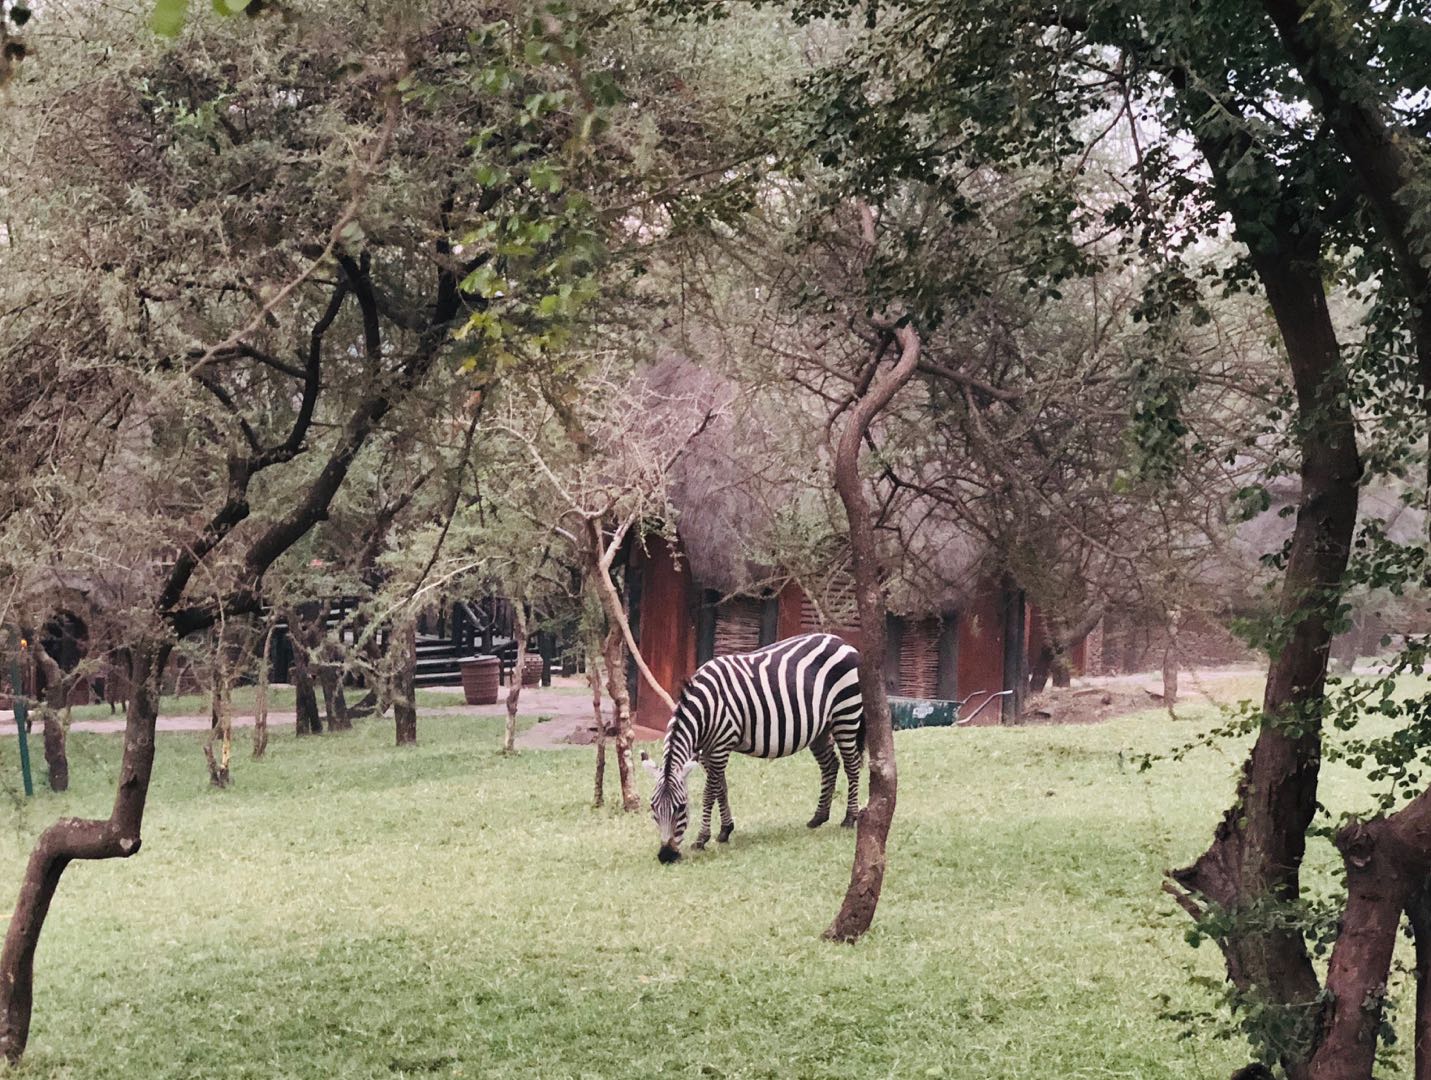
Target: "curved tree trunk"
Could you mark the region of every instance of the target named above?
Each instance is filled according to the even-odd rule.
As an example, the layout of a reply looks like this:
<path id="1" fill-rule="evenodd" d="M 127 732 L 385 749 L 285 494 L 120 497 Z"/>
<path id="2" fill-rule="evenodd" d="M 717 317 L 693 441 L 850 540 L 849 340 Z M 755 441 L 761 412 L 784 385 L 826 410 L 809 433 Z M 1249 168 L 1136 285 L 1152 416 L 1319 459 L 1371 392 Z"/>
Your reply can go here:
<path id="1" fill-rule="evenodd" d="M 1411 329 L 1425 407 L 1431 419 L 1431 266 L 1425 255 L 1431 244 L 1431 224 L 1424 210 L 1424 193 L 1417 190 L 1425 174 L 1425 132 L 1397 125 L 1375 100 L 1364 97 L 1364 70 L 1368 60 L 1359 32 L 1353 27 L 1357 8 L 1315 4 L 1307 0 L 1262 0 L 1289 56 L 1293 59 L 1327 125 L 1342 150 L 1380 224 L 1381 240 L 1389 246 L 1404 290 L 1412 309 Z M 1431 490 L 1431 460 L 1427 461 L 1427 480 Z"/>
<path id="2" fill-rule="evenodd" d="M 1262 727 L 1241 775 L 1234 804 L 1217 829 L 1211 846 L 1193 865 L 1173 873 L 1175 882 L 1234 916 L 1221 941 L 1230 982 L 1305 1018 L 1303 1051 L 1282 1062 L 1292 1080 L 1314 1076 L 1306 1053 L 1316 1046 L 1321 986 L 1300 930 L 1282 920 L 1238 917 L 1273 904 L 1297 902 L 1307 832 L 1316 811 L 1324 688 L 1332 628 L 1356 518 L 1360 471 L 1353 419 L 1344 393 L 1338 343 L 1328 310 L 1315 250 L 1284 237 L 1279 254 L 1252 256 L 1285 342 L 1297 393 L 1301 432 L 1301 493 L 1279 609 L 1288 636 L 1272 660 L 1265 686 Z M 1183 896 L 1184 906 L 1197 916 L 1203 907 Z"/>
<path id="3" fill-rule="evenodd" d="M 74 860 L 126 858 L 140 849 L 143 813 L 152 771 L 159 695 L 159 679 L 169 658 L 170 644 L 151 640 L 131 647 L 131 701 L 127 716 L 119 782 L 111 816 L 104 820 L 63 818 L 44 830 L 32 850 L 0 954 L 0 1054 L 11 1062 L 18 1062 L 27 1044 L 33 999 L 33 964 L 43 922 L 65 869 Z"/>
<path id="4" fill-rule="evenodd" d="M 865 737 L 869 760 L 869 797 L 859 820 L 850 883 L 840 910 L 824 935 L 833 940 L 853 943 L 870 927 L 879 901 L 886 864 L 886 844 L 896 805 L 897 782 L 891 718 L 884 678 L 887 607 L 882 586 L 873 520 L 859 469 L 860 449 L 874 419 L 915 373 L 920 353 L 920 338 L 914 329 L 905 325 L 894 332 L 902 352 L 892 372 L 875 380 L 855 404 L 834 452 L 834 485 L 847 515 L 861 637 L 860 687 L 863 699 Z"/>

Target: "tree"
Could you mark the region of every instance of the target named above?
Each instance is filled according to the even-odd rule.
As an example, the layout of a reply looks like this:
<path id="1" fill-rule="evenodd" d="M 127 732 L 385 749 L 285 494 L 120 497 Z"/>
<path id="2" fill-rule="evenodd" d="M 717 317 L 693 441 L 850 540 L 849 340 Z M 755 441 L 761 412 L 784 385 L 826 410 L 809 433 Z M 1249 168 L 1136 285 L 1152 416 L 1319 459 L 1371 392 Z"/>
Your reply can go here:
<path id="1" fill-rule="evenodd" d="M 1317 774 L 1324 738 L 1326 656 L 1339 621 L 1362 472 L 1352 400 L 1373 422 L 1398 471 L 1426 426 L 1396 402 L 1418 334 L 1419 271 L 1395 256 L 1411 217 L 1405 195 L 1422 190 L 1422 157 L 1402 138 L 1399 161 L 1386 153 L 1397 129 L 1421 131 L 1427 107 L 1413 90 L 1425 72 L 1423 41 L 1396 5 L 1364 12 L 1269 1 L 1265 11 L 1229 3 L 1182 7 L 1109 1 L 1074 6 L 900 3 L 866 7 L 866 33 L 849 24 L 852 4 L 793 4 L 800 20 L 827 18 L 835 27 L 834 59 L 805 75 L 787 126 L 773 124 L 802 183 L 835 174 L 838 192 L 882 203 L 920 186 L 937 192 L 957 222 L 995 221 L 1006 208 L 1008 247 L 1023 252 L 1014 280 L 1031 292 L 1051 297 L 1104 266 L 1141 266 L 1141 298 L 1132 315 L 1154 331 L 1207 320 L 1210 293 L 1257 289 L 1273 311 L 1291 386 L 1241 427 L 1244 446 L 1279 444 L 1262 481 L 1287 468 L 1298 476 L 1297 525 L 1278 561 L 1283 573 L 1280 611 L 1262 627 L 1272 666 L 1237 799 L 1204 858 L 1175 877 L 1190 891 L 1179 896 L 1225 952 L 1235 1005 L 1245 1006 L 1258 1057 L 1280 1063 L 1291 1076 L 1369 1076 L 1379 998 L 1367 995 L 1385 978 L 1387 951 L 1353 960 L 1361 932 L 1353 918 L 1336 942 L 1325 995 L 1310 957 L 1299 872 L 1316 807 Z M 1141 445 L 1187 449 L 1177 386 L 1166 378 L 1167 338 L 1147 359 L 1149 406 L 1133 417 Z M 1378 317 L 1356 349 L 1344 351 L 1325 284 L 1330 266 L 1371 300 Z M 950 275 L 901 280 L 898 263 L 883 268 L 880 294 L 927 300 L 960 293 Z M 1113 199 L 1090 200 L 1083 178 L 1114 131 L 1124 133 L 1109 174 Z M 1025 181 L 1012 204 L 959 193 L 968 178 L 994 174 Z M 1242 248 L 1233 259 L 1208 258 L 1209 247 L 1230 232 Z M 908 228 L 913 245 L 951 217 L 930 217 Z M 703 17 L 721 16 L 724 4 L 673 4 Z M 1343 848 L 1354 848 L 1374 832 L 1344 832 Z M 1319 137 L 1323 121 L 1338 132 L 1341 150 Z M 966 382 L 971 419 L 987 410 Z M 1364 914 L 1355 892 L 1345 917 Z"/>
<path id="2" fill-rule="evenodd" d="M 859 822 L 850 884 L 841 908 L 825 935 L 837 941 L 854 941 L 870 927 L 882 889 L 887 839 L 896 804 L 897 780 L 893 746 L 893 731 L 884 679 L 887 605 L 884 597 L 872 516 L 859 471 L 860 452 L 875 418 L 905 383 L 913 377 L 919 361 L 920 335 L 911 325 L 897 325 L 889 331 L 900 351 L 896 364 L 888 372 L 870 374 L 865 392 L 855 399 L 834 453 L 834 482 L 849 519 L 851 549 L 861 630 L 860 684 L 864 705 L 865 737 L 870 767 L 869 798 Z M 872 233 L 866 243 L 875 243 Z"/>
<path id="3" fill-rule="evenodd" d="M 66 510 L 87 490 L 108 495 L 90 518 L 123 525 L 114 535 L 86 534 L 97 565 L 123 551 L 146 593 L 127 627 L 133 691 L 115 802 L 108 818 L 59 820 L 42 833 L 30 858 L 0 957 L 0 1053 L 17 1061 L 29 1038 L 35 946 L 63 872 L 75 860 L 129 857 L 139 850 L 154 749 L 160 679 L 178 641 L 258 609 L 266 571 L 328 514 L 350 471 L 408 397 L 441 366 L 493 364 L 494 341 L 549 334 L 560 313 L 541 316 L 539 298 L 588 274 L 600 253 L 585 199 L 576 194 L 581 147 L 595 120 L 586 82 L 570 90 L 577 53 L 560 20 L 519 29 L 496 7 L 404 8 L 400 31 L 367 11 L 335 3 L 237 42 L 221 24 L 204 24 L 214 47 L 169 53 L 144 43 L 130 17 L 81 5 L 48 7 L 45 28 L 63 28 L 78 45 L 24 89 L 29 104 L 50 103 L 52 125 L 7 131 L 5 165 L 14 189 L 45 194 L 7 207 L 8 243 L 27 273 L 5 277 L 0 367 L 16 394 L 8 438 L 23 443 L 49 422 L 45 451 L 56 473 L 54 494 L 29 492 L 6 508 L 6 527 L 42 529 L 49 509 Z M 475 94 L 494 123 L 493 144 L 481 152 L 452 118 L 470 108 Z M 503 317 L 500 335 L 456 346 L 451 333 L 472 316 Z M 499 269 L 524 305 L 497 298 L 472 274 Z M 451 235 L 485 228 L 489 238 L 459 256 Z M 507 229 L 521 232 L 523 254 L 500 248 Z M 514 169 L 509 146 L 520 130 L 525 146 Z M 88 49 L 118 57 L 116 63 L 91 65 Z M 477 22 L 489 28 L 478 46 L 468 36 Z M 94 207 L 108 217 L 102 230 L 91 229 Z M 79 143 L 89 147 L 82 167 L 71 156 Z M 534 108 L 532 93 L 555 93 Z"/>

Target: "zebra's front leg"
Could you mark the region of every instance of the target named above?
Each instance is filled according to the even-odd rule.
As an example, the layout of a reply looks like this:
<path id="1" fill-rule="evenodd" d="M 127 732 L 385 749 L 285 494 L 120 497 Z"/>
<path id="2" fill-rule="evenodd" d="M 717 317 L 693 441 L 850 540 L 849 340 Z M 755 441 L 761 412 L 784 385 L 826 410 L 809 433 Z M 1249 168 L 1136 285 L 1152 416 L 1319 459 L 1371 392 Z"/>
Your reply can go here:
<path id="1" fill-rule="evenodd" d="M 815 814 L 806 825 L 811 829 L 818 828 L 829 820 L 830 810 L 839 769 L 839 759 L 833 741 L 828 733 L 820 736 L 813 741 L 810 748 L 818 763 L 821 774 L 821 784 L 819 798 Z"/>
<path id="2" fill-rule="evenodd" d="M 853 733 L 846 739 L 837 739 L 840 756 L 843 762 L 847 785 L 847 812 L 840 826 L 846 828 L 855 828 L 860 815 L 859 792 L 860 776 L 863 754 Z"/>
<path id="3" fill-rule="evenodd" d="M 701 828 L 694 844 L 694 849 L 701 850 L 705 848 L 711 837 L 711 826 L 713 806 L 723 786 L 723 774 L 718 778 L 716 773 L 707 765 L 703 797 L 702 818 Z"/>
<path id="4" fill-rule="evenodd" d="M 731 812 L 725 768 L 728 759 L 723 757 L 718 762 L 712 762 L 711 766 L 713 773 L 719 780 L 718 798 L 721 812 L 721 829 L 717 836 L 717 843 L 727 843 L 734 829 L 733 817 Z"/>

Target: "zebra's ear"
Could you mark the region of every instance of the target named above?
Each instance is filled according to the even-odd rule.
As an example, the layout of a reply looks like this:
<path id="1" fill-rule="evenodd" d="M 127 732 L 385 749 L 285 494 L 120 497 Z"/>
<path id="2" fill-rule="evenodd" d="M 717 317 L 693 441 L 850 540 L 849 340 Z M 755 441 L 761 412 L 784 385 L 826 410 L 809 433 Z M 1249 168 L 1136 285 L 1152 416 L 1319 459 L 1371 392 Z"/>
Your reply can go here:
<path id="1" fill-rule="evenodd" d="M 660 777 L 660 769 L 656 762 L 653 761 L 645 751 L 641 751 L 641 764 L 654 776 Z"/>

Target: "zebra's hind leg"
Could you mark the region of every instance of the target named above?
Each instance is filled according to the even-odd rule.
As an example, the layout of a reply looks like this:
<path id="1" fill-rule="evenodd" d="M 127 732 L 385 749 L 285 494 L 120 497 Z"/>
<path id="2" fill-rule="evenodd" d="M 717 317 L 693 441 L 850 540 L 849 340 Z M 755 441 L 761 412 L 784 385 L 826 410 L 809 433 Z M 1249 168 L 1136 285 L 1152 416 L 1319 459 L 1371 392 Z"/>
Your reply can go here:
<path id="1" fill-rule="evenodd" d="M 698 850 L 704 849 L 709 841 L 711 836 L 712 808 L 721 791 L 723 784 L 723 776 L 718 780 L 716 774 L 707 766 L 703 797 L 702 820 L 700 831 L 693 846 Z"/>
<path id="2" fill-rule="evenodd" d="M 860 774 L 863 754 L 856 731 L 850 731 L 846 733 L 838 733 L 835 738 L 843 764 L 847 782 L 847 812 L 840 826 L 846 828 L 854 828 L 860 816 L 859 797 Z"/>
<path id="3" fill-rule="evenodd" d="M 821 774 L 821 784 L 818 804 L 814 815 L 807 823 L 807 828 L 818 828 L 829 820 L 830 810 L 839 769 L 839 759 L 831 736 L 827 732 L 814 740 L 809 747 L 818 762 Z"/>

